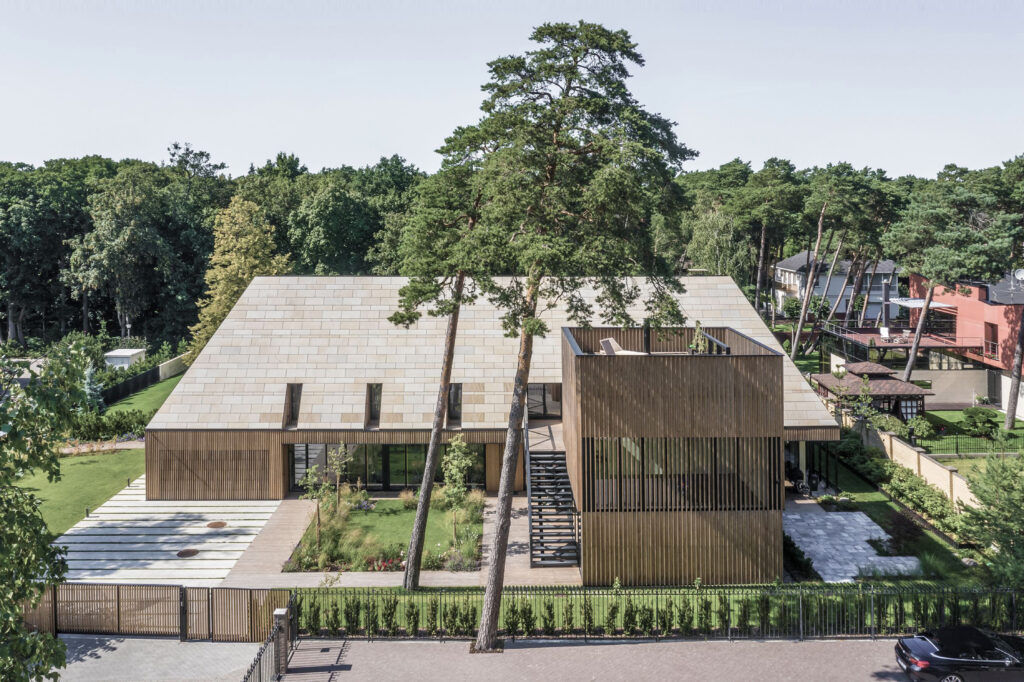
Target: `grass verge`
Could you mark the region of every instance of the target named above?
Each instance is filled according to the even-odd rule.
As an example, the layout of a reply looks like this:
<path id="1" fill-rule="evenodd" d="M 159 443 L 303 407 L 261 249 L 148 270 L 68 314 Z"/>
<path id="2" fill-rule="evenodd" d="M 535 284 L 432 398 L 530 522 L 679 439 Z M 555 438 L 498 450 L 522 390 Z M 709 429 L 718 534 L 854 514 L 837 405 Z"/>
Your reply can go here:
<path id="1" fill-rule="evenodd" d="M 178 375 L 152 385 L 110 406 L 106 412 L 122 412 L 132 410 L 138 410 L 148 413 L 160 408 L 171 392 L 181 379 L 183 375 Z"/>
<path id="2" fill-rule="evenodd" d="M 44 474 L 37 472 L 21 481 L 18 485 L 31 491 L 41 500 L 40 510 L 50 530 L 56 535 L 60 535 L 85 517 L 85 508 L 95 509 L 126 486 L 129 479 L 133 480 L 145 472 L 144 449 L 132 449 L 92 455 L 61 458 L 61 480 L 50 483 Z"/>

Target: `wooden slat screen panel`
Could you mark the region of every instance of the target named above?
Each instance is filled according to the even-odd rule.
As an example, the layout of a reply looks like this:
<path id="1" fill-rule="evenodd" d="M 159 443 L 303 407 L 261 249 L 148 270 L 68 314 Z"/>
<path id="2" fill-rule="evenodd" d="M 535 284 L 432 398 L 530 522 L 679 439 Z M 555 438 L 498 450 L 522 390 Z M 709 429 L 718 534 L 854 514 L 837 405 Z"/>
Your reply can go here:
<path id="1" fill-rule="evenodd" d="M 626 585 L 686 584 L 699 577 L 707 584 L 768 582 L 782 575 L 782 475 L 783 403 L 777 397 L 782 381 L 782 356 L 729 329 L 709 328 L 704 331 L 730 347 L 730 355 L 691 355 L 686 353 L 693 332 L 659 337 L 651 332 L 651 355 L 608 356 L 586 353 L 610 335 L 626 350 L 643 350 L 643 329 L 572 329 L 563 334 L 563 429 L 570 472 L 578 472 L 574 490 L 582 515 L 581 569 L 585 585 L 609 584 L 617 577 Z"/>
<path id="2" fill-rule="evenodd" d="M 401 444 L 426 444 L 429 440 L 429 430 L 402 431 L 390 430 L 361 431 L 357 430 L 268 430 L 148 430 L 146 434 L 146 477 L 147 499 L 186 500 L 236 499 L 243 500 L 283 499 L 288 491 L 288 463 L 284 445 L 296 443 Z M 459 432 L 468 443 L 505 443 L 505 430 L 445 431 L 442 441 L 447 442 Z"/>
<path id="3" fill-rule="evenodd" d="M 139 635 L 179 635 L 181 626 L 180 617 L 180 589 L 176 586 L 142 585 L 114 585 L 117 595 L 119 614 L 118 634 Z M 62 620 L 60 626 L 62 630 L 66 627 Z"/>
<path id="4" fill-rule="evenodd" d="M 53 609 L 53 588 L 49 587 L 44 592 L 38 605 L 34 608 L 29 608 L 27 604 L 23 606 L 23 619 L 27 625 L 32 630 L 54 634 Z"/>

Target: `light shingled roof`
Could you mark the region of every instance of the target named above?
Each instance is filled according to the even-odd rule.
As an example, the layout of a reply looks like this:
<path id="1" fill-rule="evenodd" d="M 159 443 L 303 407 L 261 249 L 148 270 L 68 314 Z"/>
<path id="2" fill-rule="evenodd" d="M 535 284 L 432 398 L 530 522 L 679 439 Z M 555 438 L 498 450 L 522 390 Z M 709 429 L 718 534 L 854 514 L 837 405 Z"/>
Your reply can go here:
<path id="1" fill-rule="evenodd" d="M 446 323 L 446 319 L 425 316 L 408 330 L 391 324 L 386 318 L 394 311 L 403 277 L 256 277 L 149 425 L 149 429 L 281 429 L 287 383 L 303 384 L 298 429 L 363 429 L 367 383 L 383 383 L 380 429 L 430 429 Z M 462 310 L 452 380 L 463 384 L 462 429 L 503 429 L 507 424 L 507 410 L 516 363 L 517 341 L 504 336 L 496 308 L 482 299 Z M 732 280 L 724 277 L 681 277 L 686 290 L 679 300 L 691 326 L 698 320 L 706 327 L 729 326 L 781 352 L 781 347 Z M 788 437 L 794 437 L 793 429 L 829 429 L 837 437 L 836 422 L 790 360 L 784 359 L 785 423 Z M 572 326 L 562 309 L 544 313 L 552 332 L 535 342 L 530 382 L 561 382 L 560 326 Z M 587 291 L 587 298 L 593 302 L 596 293 Z"/>

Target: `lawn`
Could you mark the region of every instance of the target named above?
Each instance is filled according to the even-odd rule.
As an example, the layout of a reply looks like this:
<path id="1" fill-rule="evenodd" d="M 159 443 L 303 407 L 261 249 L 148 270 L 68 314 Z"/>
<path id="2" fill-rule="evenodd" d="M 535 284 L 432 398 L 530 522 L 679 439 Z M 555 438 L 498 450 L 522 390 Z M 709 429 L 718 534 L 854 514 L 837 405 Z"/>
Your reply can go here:
<path id="1" fill-rule="evenodd" d="M 798 354 L 795 363 L 801 373 L 820 373 L 820 349 L 816 349 L 813 353 L 805 355 L 803 354 Z"/>
<path id="2" fill-rule="evenodd" d="M 147 413 L 158 410 L 184 375 L 179 375 L 157 383 L 122 400 L 110 406 L 107 412 L 121 412 L 131 410 L 139 410 Z"/>
<path id="3" fill-rule="evenodd" d="M 972 473 L 980 472 L 984 466 L 987 457 L 952 457 L 950 458 L 935 458 L 942 464 L 948 466 L 956 467 L 961 475 L 965 477 Z"/>
<path id="4" fill-rule="evenodd" d="M 998 445 L 995 441 L 968 435 L 961 426 L 964 420 L 963 411 L 949 411 L 937 410 L 925 412 L 926 418 L 935 426 L 937 433 L 935 437 L 927 439 L 919 439 L 919 444 L 931 453 L 938 454 L 959 454 L 960 452 L 981 453 L 992 451 Z M 1008 447 L 1010 451 L 1017 451 L 1024 439 L 1024 421 L 1016 419 L 1015 428 L 1008 433 Z M 998 422 L 1002 433 L 1003 414 L 998 412 Z"/>
<path id="5" fill-rule="evenodd" d="M 401 570 L 401 562 L 408 547 L 415 514 L 415 506 L 408 507 L 402 499 L 374 499 L 372 510 L 360 509 L 358 493 L 343 502 L 340 517 L 331 511 L 329 501 L 321 509 L 321 550 L 317 552 L 315 520 L 308 528 L 294 554 L 288 570 Z M 475 570 L 482 530 L 483 495 L 478 495 L 471 510 L 460 512 L 458 528 L 459 544 L 456 550 L 451 511 L 436 507 L 432 502 L 426 531 L 422 569 Z"/>
<path id="6" fill-rule="evenodd" d="M 127 485 L 129 479 L 133 480 L 145 472 L 144 449 L 131 449 L 93 455 L 66 457 L 60 460 L 62 477 L 59 481 L 51 483 L 46 480 L 46 476 L 38 472 L 24 479 L 19 485 L 32 491 L 42 500 L 40 510 L 50 530 L 57 535 L 61 534 L 85 517 L 85 507 L 94 510 Z"/>
<path id="7" fill-rule="evenodd" d="M 925 576 L 960 586 L 976 583 L 978 579 L 968 568 L 963 565 L 947 543 L 930 531 L 925 531 L 912 547 L 911 553 L 922 560 Z M 893 517 L 900 513 L 900 507 L 841 463 L 837 461 L 838 467 L 838 487 L 844 492 L 851 493 L 858 509 L 862 511 L 886 531 L 891 527 Z"/>

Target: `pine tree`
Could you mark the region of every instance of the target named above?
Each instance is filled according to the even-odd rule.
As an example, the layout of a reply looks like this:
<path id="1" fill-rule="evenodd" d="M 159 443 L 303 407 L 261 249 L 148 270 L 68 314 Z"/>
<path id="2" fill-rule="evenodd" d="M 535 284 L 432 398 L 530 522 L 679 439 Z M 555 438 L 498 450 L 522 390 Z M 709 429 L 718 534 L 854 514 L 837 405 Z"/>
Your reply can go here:
<path id="1" fill-rule="evenodd" d="M 188 364 L 192 363 L 220 325 L 254 277 L 288 274 L 291 269 L 288 255 L 277 255 L 274 238 L 275 229 L 265 218 L 261 209 L 254 203 L 235 197 L 227 208 L 218 212 L 214 224 L 214 249 L 206 275 L 207 295 L 199 303 L 199 322 L 191 328 L 193 340 L 185 359 Z"/>

